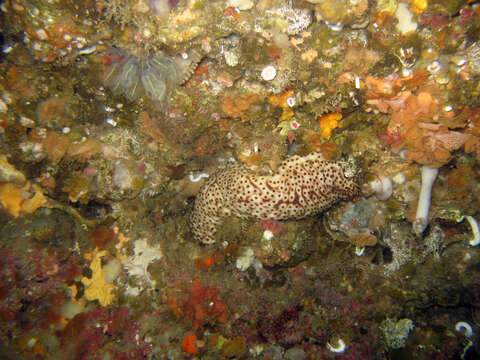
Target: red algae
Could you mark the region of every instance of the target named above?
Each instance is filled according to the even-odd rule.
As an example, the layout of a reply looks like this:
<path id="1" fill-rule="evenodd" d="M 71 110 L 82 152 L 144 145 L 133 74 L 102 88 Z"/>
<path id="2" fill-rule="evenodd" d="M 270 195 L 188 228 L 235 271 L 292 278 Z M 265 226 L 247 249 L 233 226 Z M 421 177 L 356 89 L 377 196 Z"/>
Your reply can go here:
<path id="1" fill-rule="evenodd" d="M 182 351 L 187 354 L 194 355 L 198 355 L 200 352 L 196 345 L 197 336 L 194 334 L 187 334 L 184 338 L 182 342 Z"/>
<path id="2" fill-rule="evenodd" d="M 264 230 L 266 231 L 270 231 L 274 236 L 279 235 L 283 231 L 283 227 L 281 223 L 277 221 L 273 220 L 261 220 L 259 223 L 259 227 Z"/>
<path id="3" fill-rule="evenodd" d="M 96 247 L 100 249 L 104 248 L 106 244 L 113 240 L 115 235 L 112 229 L 110 228 L 103 227 L 99 227 L 95 229 L 94 229 L 92 233 L 92 239 Z"/>
<path id="4" fill-rule="evenodd" d="M 194 329 L 197 329 L 207 325 L 222 324 L 227 323 L 228 319 L 228 310 L 224 302 L 219 299 L 219 290 L 213 287 L 204 287 L 199 279 L 193 279 L 188 294 L 188 298 L 184 300 L 180 300 L 174 297 L 169 297 L 167 301 L 175 315 L 188 318 L 191 322 Z"/>

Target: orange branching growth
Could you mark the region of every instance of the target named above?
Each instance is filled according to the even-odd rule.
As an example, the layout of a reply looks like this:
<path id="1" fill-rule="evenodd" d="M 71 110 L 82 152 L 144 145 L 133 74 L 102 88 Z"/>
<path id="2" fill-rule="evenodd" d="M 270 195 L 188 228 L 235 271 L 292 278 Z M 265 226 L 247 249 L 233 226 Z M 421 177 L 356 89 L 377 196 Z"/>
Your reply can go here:
<path id="1" fill-rule="evenodd" d="M 423 123 L 419 122 L 417 127 L 413 127 L 411 132 L 414 136 L 407 136 L 404 145 L 407 150 L 406 157 L 421 164 L 432 166 L 440 166 L 451 160 L 451 152 L 458 149 L 464 145 L 470 136 L 470 135 L 455 131 L 451 131 L 447 128 L 438 124 Z"/>
<path id="2" fill-rule="evenodd" d="M 223 142 L 218 140 L 218 136 L 215 130 L 216 126 L 207 129 L 206 133 L 195 141 L 194 145 L 194 150 L 198 155 L 212 154 L 219 150 L 223 146 Z"/>
<path id="3" fill-rule="evenodd" d="M 320 147 L 323 143 L 316 131 L 306 129 L 305 131 L 304 140 L 307 146 L 308 152 L 316 151 L 318 152 Z"/>
<path id="4" fill-rule="evenodd" d="M 325 159 L 329 160 L 333 160 L 334 159 L 334 155 L 337 150 L 337 146 L 335 143 L 331 142 L 325 142 L 320 145 L 319 150 Z"/>
<path id="5" fill-rule="evenodd" d="M 56 120 L 62 124 L 61 117 L 64 115 L 66 106 L 69 100 L 69 97 L 53 97 L 39 103 L 37 107 L 37 118 L 39 122 L 43 124 L 47 124 L 54 120 Z"/>
<path id="6" fill-rule="evenodd" d="M 273 44 L 267 47 L 267 52 L 274 62 L 280 59 L 282 51 L 282 48 L 281 48 L 275 44 Z"/>
<path id="7" fill-rule="evenodd" d="M 466 122 L 452 120 L 453 112 L 443 109 L 439 106 L 444 102 L 442 94 L 435 85 L 421 85 L 425 79 L 424 73 L 413 73 L 407 78 L 399 78 L 395 73 L 379 80 L 369 76 L 366 81 L 368 90 L 367 95 L 367 102 L 381 112 L 393 114 L 385 133 L 380 136 L 381 140 L 395 151 L 406 150 L 405 154 L 407 158 L 423 165 L 438 167 L 448 162 L 452 157 L 452 152 L 459 149 L 471 140 L 471 135 L 466 130 Z M 450 129 L 449 125 L 456 128 L 465 128 L 459 131 Z"/>
<path id="8" fill-rule="evenodd" d="M 376 78 L 370 75 L 365 80 L 366 85 L 368 90 L 367 95 L 367 99 L 392 98 L 396 96 L 398 91 L 402 90 L 411 89 L 422 85 L 425 81 L 429 74 L 427 71 L 421 70 L 410 73 L 408 77 L 400 77 L 396 72 L 382 78 Z"/>
<path id="9" fill-rule="evenodd" d="M 369 71 L 382 57 L 380 54 L 373 50 L 371 50 L 361 47 L 357 47 L 353 46 L 348 49 L 345 54 L 345 58 L 343 64 L 343 70 L 347 72 L 351 71 L 358 75 L 366 75 Z"/>
<path id="10" fill-rule="evenodd" d="M 99 141 L 93 138 L 89 138 L 84 141 L 76 142 L 72 142 L 68 148 L 66 155 L 66 160 L 76 160 L 84 162 L 93 156 L 97 154 L 102 150 L 102 146 Z"/>
<path id="11" fill-rule="evenodd" d="M 68 150 L 71 145 L 71 142 L 67 136 L 62 134 L 58 134 L 53 131 L 48 131 L 44 134 L 40 133 L 40 131 L 35 129 L 35 130 L 31 132 L 29 136 L 30 140 L 41 144 L 51 160 L 58 163 L 64 157 Z"/>

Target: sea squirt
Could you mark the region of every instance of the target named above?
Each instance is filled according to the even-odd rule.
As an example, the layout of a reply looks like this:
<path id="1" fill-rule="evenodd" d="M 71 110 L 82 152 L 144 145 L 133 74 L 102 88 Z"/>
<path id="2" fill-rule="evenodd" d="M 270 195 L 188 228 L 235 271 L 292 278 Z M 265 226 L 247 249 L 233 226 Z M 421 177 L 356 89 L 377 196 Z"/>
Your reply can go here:
<path id="1" fill-rule="evenodd" d="M 112 90 L 113 93 L 126 96 L 130 101 L 138 98 L 143 92 L 152 100 L 161 102 L 166 98 L 166 94 L 174 87 L 183 84 L 191 75 L 202 58 L 202 54 L 195 50 L 176 56 L 169 56 L 160 51 L 149 57 L 141 59 L 129 54 L 122 50 L 117 48 L 111 48 L 104 57 L 104 63 L 107 67 L 104 79 L 105 85 Z"/>

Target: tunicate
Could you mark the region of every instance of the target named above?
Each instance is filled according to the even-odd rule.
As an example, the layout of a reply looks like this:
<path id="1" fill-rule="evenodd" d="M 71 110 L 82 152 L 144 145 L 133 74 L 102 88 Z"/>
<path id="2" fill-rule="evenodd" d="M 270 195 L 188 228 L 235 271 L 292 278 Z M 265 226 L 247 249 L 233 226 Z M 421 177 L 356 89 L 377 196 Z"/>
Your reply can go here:
<path id="1" fill-rule="evenodd" d="M 142 86 L 148 97 L 155 101 L 163 101 L 169 88 L 176 85 L 182 84 L 192 73 L 202 57 L 200 53 L 193 51 L 189 54 L 185 54 L 182 56 L 171 57 L 159 52 L 148 58 L 141 60 L 126 54 L 122 51 L 114 48 L 106 57 L 106 61 L 111 63 L 104 80 L 107 87 L 111 88 L 114 93 L 124 95 L 131 100 L 135 99 L 140 95 Z"/>
<path id="2" fill-rule="evenodd" d="M 110 284 L 114 282 L 118 277 L 121 273 L 122 269 L 122 265 L 120 261 L 116 258 L 113 258 L 105 264 L 102 268 L 104 272 L 104 280 L 105 282 Z"/>
<path id="3" fill-rule="evenodd" d="M 141 81 L 146 93 L 151 99 L 156 100 L 161 100 L 164 98 L 166 91 L 166 85 L 164 81 L 159 77 L 159 74 L 149 69 L 143 73 L 141 77 Z"/>
<path id="4" fill-rule="evenodd" d="M 238 257 L 236 261 L 236 268 L 241 271 L 245 271 L 253 264 L 255 257 L 254 251 L 250 248 L 246 248 L 241 256 Z"/>
<path id="5" fill-rule="evenodd" d="M 79 304 L 71 300 L 62 305 L 59 310 L 60 315 L 67 319 L 71 319 L 83 311 L 83 307 Z"/>
<path id="6" fill-rule="evenodd" d="M 131 57 L 122 63 L 115 63 L 109 70 L 105 78 L 105 84 L 112 89 L 113 93 L 120 93 L 125 95 L 130 99 L 135 98 L 138 94 L 139 86 L 138 88 L 139 78 L 138 73 L 139 71 L 138 62 L 135 58 Z"/>

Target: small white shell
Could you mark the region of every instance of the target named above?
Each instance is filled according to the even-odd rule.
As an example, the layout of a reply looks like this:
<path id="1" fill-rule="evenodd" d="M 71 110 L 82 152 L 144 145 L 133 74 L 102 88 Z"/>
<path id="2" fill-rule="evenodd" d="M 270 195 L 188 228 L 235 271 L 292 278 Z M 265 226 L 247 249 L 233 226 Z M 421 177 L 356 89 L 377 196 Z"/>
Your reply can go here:
<path id="1" fill-rule="evenodd" d="M 274 66 L 270 65 L 268 65 L 262 69 L 261 75 L 262 79 L 266 81 L 270 81 L 274 79 L 276 76 L 276 70 Z"/>

